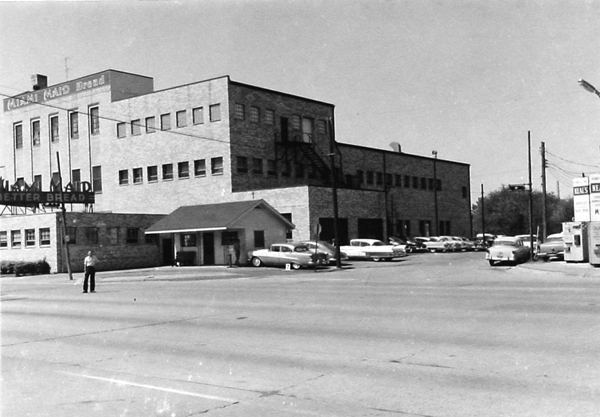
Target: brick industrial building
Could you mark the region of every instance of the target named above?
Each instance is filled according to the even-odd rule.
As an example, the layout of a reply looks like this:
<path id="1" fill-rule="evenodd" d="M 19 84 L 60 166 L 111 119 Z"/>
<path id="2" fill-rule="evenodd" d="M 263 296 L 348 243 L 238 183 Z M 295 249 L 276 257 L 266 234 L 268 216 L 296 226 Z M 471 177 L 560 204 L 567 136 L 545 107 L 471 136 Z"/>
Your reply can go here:
<path id="1" fill-rule="evenodd" d="M 11 184 L 39 184 L 46 189 L 52 180 L 58 182 L 58 154 L 64 183 L 70 182 L 74 188 L 89 181 L 96 196 L 93 208 L 67 204 L 67 210 L 90 219 L 85 229 L 72 222 L 68 227 L 78 245 L 97 249 L 100 259 L 109 235 L 103 228 L 118 228 L 115 215 L 130 215 L 118 231 L 125 237 L 117 240 L 124 256 L 141 251 L 138 245 L 148 245 L 157 255 L 140 263 L 149 266 L 171 263 L 170 257 L 192 240 L 195 245 L 184 249 L 197 252 L 195 264 L 223 263 L 227 260 L 221 247 L 236 237 L 241 240 L 242 252 L 270 243 L 249 229 L 228 230 L 205 228 L 188 230 L 183 223 L 173 230 L 154 230 L 152 239 L 144 236 L 150 214 L 161 218 L 184 206 L 260 200 L 283 216 L 288 226 L 273 218 L 272 227 L 286 227 L 287 240 L 313 239 L 318 229 L 322 240 L 333 239 L 333 226 L 331 158 L 333 154 L 337 189 L 339 242 L 344 243 L 354 237 L 384 238 L 393 235 L 429 235 L 440 234 L 471 235 L 470 198 L 470 176 L 468 164 L 403 153 L 398 144 L 387 150 L 344 144 L 342 138 L 334 138 L 334 105 L 232 81 L 228 75 L 154 92 L 153 78 L 112 70 L 108 70 L 50 87 L 43 76 L 37 76 L 34 91 L 3 99 L 0 165 L 0 176 Z M 0 206 L 0 259 L 24 260 L 44 248 L 34 218 L 54 209 L 50 208 L 26 209 Z M 13 235 L 25 240 L 27 233 L 35 238 L 29 248 L 14 241 Z M 214 245 L 212 258 L 206 258 L 204 245 Z M 104 268 L 128 267 L 119 259 Z M 58 251 L 58 239 L 43 240 Z M 55 269 L 62 269 L 58 254 Z M 102 217 L 114 215 L 107 223 Z"/>

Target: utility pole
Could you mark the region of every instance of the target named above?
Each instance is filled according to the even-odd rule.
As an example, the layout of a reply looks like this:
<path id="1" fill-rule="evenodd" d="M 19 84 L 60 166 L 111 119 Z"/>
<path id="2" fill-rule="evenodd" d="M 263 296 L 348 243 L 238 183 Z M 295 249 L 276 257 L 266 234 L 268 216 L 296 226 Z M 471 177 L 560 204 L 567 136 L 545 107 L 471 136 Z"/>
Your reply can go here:
<path id="1" fill-rule="evenodd" d="M 531 146 L 530 131 L 528 131 L 528 164 L 529 170 L 528 168 L 529 174 L 529 217 L 530 239 L 530 259 L 533 260 L 534 258 L 534 252 L 533 229 L 533 203 L 532 180 L 531 157 Z"/>
<path id="2" fill-rule="evenodd" d="M 481 186 L 481 210 L 482 230 L 482 245 L 485 249 L 486 245 L 485 224 L 485 220 L 484 199 L 484 187 L 482 183 Z"/>
<path id="3" fill-rule="evenodd" d="M 434 149 L 431 154 L 434 156 L 433 165 L 434 187 L 433 186 L 434 192 L 434 203 L 435 225 L 435 236 L 439 236 L 440 232 L 439 231 L 439 219 L 438 210 L 437 179 L 437 158 L 438 152 Z"/>
<path id="4" fill-rule="evenodd" d="M 542 236 L 542 241 L 545 241 L 547 236 L 547 201 L 546 178 L 546 160 L 545 155 L 546 153 L 545 142 L 541 142 L 541 157 L 542 179 Z"/>
<path id="5" fill-rule="evenodd" d="M 336 178 L 335 161 L 335 134 L 332 117 L 329 119 L 330 143 L 330 151 L 329 155 L 330 159 L 332 193 L 332 200 L 334 223 L 334 238 L 335 242 L 336 264 L 336 268 L 341 268 L 341 259 L 338 225 L 338 213 L 337 190 Z"/>
<path id="6" fill-rule="evenodd" d="M 70 255 L 69 250 L 66 220 L 66 210 L 64 202 L 63 187 L 62 176 L 61 172 L 59 152 L 57 152 L 57 162 L 59 178 L 59 188 L 61 200 L 62 221 L 63 227 L 63 238 L 66 260 L 68 275 L 70 280 L 74 280 L 73 279 L 70 262 Z"/>

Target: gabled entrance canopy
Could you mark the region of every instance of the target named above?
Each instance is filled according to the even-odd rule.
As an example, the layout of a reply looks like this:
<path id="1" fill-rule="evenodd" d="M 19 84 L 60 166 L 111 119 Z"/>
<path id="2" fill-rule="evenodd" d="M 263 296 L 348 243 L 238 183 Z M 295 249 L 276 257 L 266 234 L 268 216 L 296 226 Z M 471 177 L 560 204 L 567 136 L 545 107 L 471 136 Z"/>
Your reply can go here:
<path id="1" fill-rule="evenodd" d="M 202 205 L 184 206 L 177 209 L 173 212 L 153 225 L 144 232 L 148 234 L 181 233 L 227 230 L 234 228 L 239 228 L 244 222 L 244 218 L 255 210 L 265 210 L 284 224 L 289 230 L 296 227 L 290 222 L 264 200 L 255 200 L 224 203 Z"/>

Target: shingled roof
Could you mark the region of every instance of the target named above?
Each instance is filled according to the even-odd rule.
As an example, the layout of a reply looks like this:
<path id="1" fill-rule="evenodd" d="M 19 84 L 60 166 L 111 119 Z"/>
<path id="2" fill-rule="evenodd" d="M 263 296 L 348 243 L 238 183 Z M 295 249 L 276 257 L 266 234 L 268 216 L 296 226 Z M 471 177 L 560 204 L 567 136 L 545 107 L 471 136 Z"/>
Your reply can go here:
<path id="1" fill-rule="evenodd" d="M 241 219 L 255 209 L 265 209 L 270 211 L 276 217 L 290 228 L 296 227 L 286 219 L 276 210 L 265 201 L 261 199 L 256 200 L 200 205 L 186 206 L 180 207 L 173 212 L 150 227 L 144 232 L 148 234 L 174 233 L 227 230 L 239 224 Z"/>

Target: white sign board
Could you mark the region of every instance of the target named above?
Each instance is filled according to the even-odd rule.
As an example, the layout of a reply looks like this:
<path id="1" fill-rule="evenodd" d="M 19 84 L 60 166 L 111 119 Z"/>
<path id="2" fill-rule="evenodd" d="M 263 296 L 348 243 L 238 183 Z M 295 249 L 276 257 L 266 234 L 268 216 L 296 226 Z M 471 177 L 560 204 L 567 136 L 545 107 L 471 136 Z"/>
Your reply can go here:
<path id="1" fill-rule="evenodd" d="M 575 221 L 590 221 L 590 202 L 589 177 L 581 177 L 573 179 L 573 193 Z"/>
<path id="2" fill-rule="evenodd" d="M 593 174 L 589 176 L 590 203 L 590 221 L 600 221 L 600 174 Z"/>

